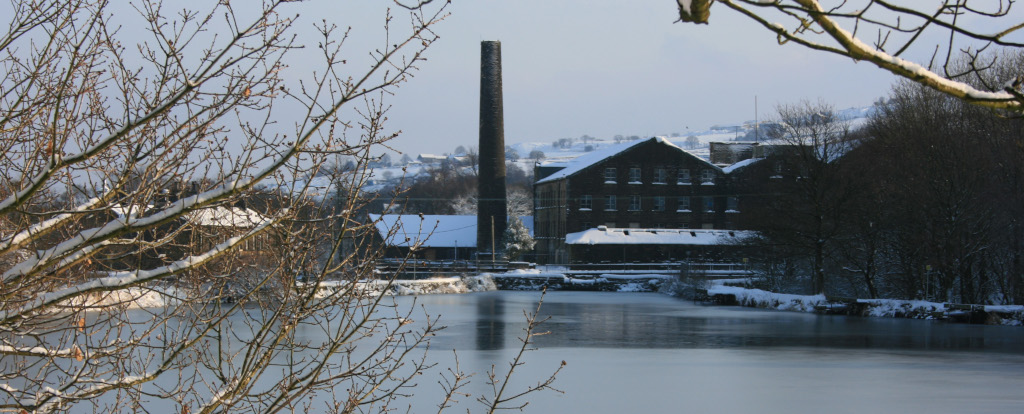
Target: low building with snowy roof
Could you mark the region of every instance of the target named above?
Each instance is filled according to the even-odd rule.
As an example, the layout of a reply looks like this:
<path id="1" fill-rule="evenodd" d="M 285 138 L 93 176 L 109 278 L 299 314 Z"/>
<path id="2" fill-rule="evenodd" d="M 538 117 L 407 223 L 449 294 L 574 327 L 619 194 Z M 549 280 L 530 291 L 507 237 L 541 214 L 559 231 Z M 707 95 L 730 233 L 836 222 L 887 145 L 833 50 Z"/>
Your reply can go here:
<path id="1" fill-rule="evenodd" d="M 383 244 L 385 258 L 401 259 L 410 256 L 416 259 L 449 261 L 458 260 L 472 260 L 477 250 L 477 217 L 473 215 L 460 215 L 370 214 L 369 219 L 373 222 L 379 242 Z M 533 216 L 523 216 L 519 218 L 533 236 Z M 502 240 L 494 240 L 497 245 Z"/>
<path id="2" fill-rule="evenodd" d="M 231 237 L 243 234 L 269 220 L 267 217 L 251 209 L 239 206 L 213 206 L 196 210 L 185 215 L 185 218 L 190 225 L 191 231 L 191 239 L 190 243 L 195 253 L 209 249 Z M 266 248 L 266 235 L 259 235 L 244 242 L 240 248 L 245 251 L 260 251 Z"/>
<path id="3" fill-rule="evenodd" d="M 746 252 L 745 240 L 755 236 L 755 232 L 734 230 L 618 228 L 598 227 L 565 235 L 570 264 L 630 263 L 695 262 L 707 262 L 738 261 Z"/>
<path id="4" fill-rule="evenodd" d="M 256 211 L 245 207 L 240 202 L 237 206 L 223 205 L 211 206 L 184 213 L 174 221 L 125 237 L 134 237 L 150 243 L 113 245 L 96 256 L 97 261 L 112 269 L 125 270 L 156 267 L 190 256 L 204 253 L 232 237 L 246 234 L 271 219 Z M 157 213 L 164 207 L 151 205 L 117 205 L 110 206 L 108 216 L 99 217 L 100 220 L 120 220 L 143 217 Z M 236 249 L 235 253 L 246 257 L 249 264 L 256 264 L 270 246 L 268 235 L 264 232 L 244 240 Z"/>

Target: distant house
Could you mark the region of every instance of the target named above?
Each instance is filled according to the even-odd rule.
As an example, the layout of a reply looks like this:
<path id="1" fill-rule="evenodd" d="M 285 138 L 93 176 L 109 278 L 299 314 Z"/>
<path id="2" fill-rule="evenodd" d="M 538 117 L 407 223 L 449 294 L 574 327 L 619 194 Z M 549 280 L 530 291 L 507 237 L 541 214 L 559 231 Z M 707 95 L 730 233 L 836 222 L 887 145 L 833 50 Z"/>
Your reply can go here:
<path id="1" fill-rule="evenodd" d="M 128 246 L 116 246 L 106 249 L 98 259 L 110 268 L 122 270 L 157 267 L 193 255 L 201 254 L 232 237 L 242 235 L 265 222 L 268 218 L 251 209 L 232 206 L 212 206 L 184 214 L 172 223 L 159 226 L 134 235 L 145 242 L 157 242 L 154 247 L 140 248 L 134 245 Z M 114 220 L 150 215 L 155 206 L 134 206 L 116 205 L 109 208 L 110 216 L 104 220 Z M 236 248 L 240 254 L 254 256 L 268 248 L 268 235 L 264 233 L 248 239 Z"/>
<path id="2" fill-rule="evenodd" d="M 194 252 L 198 252 L 207 250 L 231 237 L 240 235 L 264 223 L 268 218 L 251 209 L 240 207 L 216 206 L 197 210 L 187 214 L 185 218 L 191 228 L 191 245 Z M 240 248 L 245 251 L 263 251 L 266 247 L 266 235 L 259 235 L 244 242 Z"/>
<path id="3" fill-rule="evenodd" d="M 447 155 L 443 155 L 429 154 L 424 153 L 417 156 L 417 161 L 424 164 L 436 164 L 445 161 L 448 157 Z"/>
<path id="4" fill-rule="evenodd" d="M 572 260 L 567 242 L 567 234 L 585 232 L 602 226 L 608 229 L 735 229 L 740 210 L 740 201 L 725 170 L 678 147 L 661 136 L 615 145 L 582 155 L 568 163 L 539 165 L 535 171 L 534 208 L 537 263 L 568 263 Z M 646 257 L 637 257 L 641 261 L 646 261 Z M 654 251 L 641 249 L 641 253 Z"/>
<path id="5" fill-rule="evenodd" d="M 465 165 L 471 161 L 470 157 L 461 154 L 451 155 L 444 155 L 428 154 L 424 153 L 417 156 L 417 161 L 423 164 L 440 164 L 444 162 L 451 162 L 457 165 Z"/>
<path id="6" fill-rule="evenodd" d="M 473 215 L 410 215 L 388 214 L 380 215 L 370 214 L 369 219 L 374 222 L 378 240 L 384 247 L 384 258 L 404 258 L 411 254 L 415 258 L 426 260 L 472 260 L 477 250 L 477 217 Z M 533 234 L 533 218 L 528 216 L 519 217 L 528 230 Z M 499 238 L 495 243 L 502 243 Z"/>

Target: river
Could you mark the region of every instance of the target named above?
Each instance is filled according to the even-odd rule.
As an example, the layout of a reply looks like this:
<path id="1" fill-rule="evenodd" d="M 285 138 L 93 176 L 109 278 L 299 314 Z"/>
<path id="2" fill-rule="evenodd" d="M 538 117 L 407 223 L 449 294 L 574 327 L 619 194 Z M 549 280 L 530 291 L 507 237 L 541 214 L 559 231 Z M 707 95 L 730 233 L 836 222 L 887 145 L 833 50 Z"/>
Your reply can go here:
<path id="1" fill-rule="evenodd" d="M 1024 328 L 952 324 L 936 321 L 830 316 L 730 307 L 703 306 L 657 293 L 549 292 L 544 300 L 542 315 L 550 318 L 540 329 L 551 333 L 536 338 L 536 350 L 527 354 L 526 364 L 517 373 L 515 385 L 523 386 L 544 378 L 563 361 L 567 363 L 554 385 L 565 393 L 548 392 L 530 395 L 526 413 L 711 413 L 1018 413 L 1024 411 Z M 474 394 L 487 393 L 484 374 L 494 364 L 503 369 L 514 354 L 526 323 L 522 311 L 534 308 L 541 293 L 500 291 L 457 295 L 433 295 L 397 298 L 400 304 L 423 306 L 429 314 L 440 315 L 444 328 L 431 343 L 432 358 L 445 365 L 452 362 L 450 350 L 457 348 L 461 371 L 476 373 L 467 391 Z M 435 412 L 439 390 L 436 371 L 424 379 L 411 400 L 412 412 Z M 481 407 L 472 398 L 463 397 L 457 412 Z"/>

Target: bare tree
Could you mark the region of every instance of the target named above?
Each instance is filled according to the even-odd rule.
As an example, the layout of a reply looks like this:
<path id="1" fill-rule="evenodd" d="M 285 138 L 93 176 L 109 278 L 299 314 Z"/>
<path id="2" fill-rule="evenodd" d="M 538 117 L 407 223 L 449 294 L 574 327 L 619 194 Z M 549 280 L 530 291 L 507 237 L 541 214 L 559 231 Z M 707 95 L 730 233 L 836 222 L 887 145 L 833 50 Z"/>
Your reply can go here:
<path id="1" fill-rule="evenodd" d="M 779 128 L 773 131 L 774 151 L 767 159 L 776 174 L 764 199 L 754 203 L 758 219 L 755 227 L 766 235 L 780 250 L 808 260 L 812 294 L 824 293 L 826 289 L 826 264 L 836 247 L 835 242 L 840 230 L 840 221 L 849 209 L 856 190 L 842 173 L 841 157 L 848 151 L 850 128 L 849 123 L 839 119 L 831 107 L 823 103 L 803 102 L 795 105 L 781 106 L 779 110 Z"/>
<path id="2" fill-rule="evenodd" d="M 316 35 L 306 37 L 310 25 L 296 16 L 303 6 L 282 0 L 247 3 L 242 11 L 226 1 L 182 7 L 145 0 L 117 9 L 105 1 L 13 1 L 0 42 L 0 249 L 0 410 L 16 412 L 83 411 L 245 412 L 386 410 L 426 365 L 415 349 L 435 329 L 432 321 L 415 330 L 403 323 L 408 315 L 358 280 L 371 277 L 373 252 L 364 236 L 373 225 L 358 222 L 353 213 L 370 200 L 359 190 L 369 177 L 367 165 L 393 135 L 384 129 L 387 107 L 381 100 L 407 79 L 436 37 L 430 28 L 443 18 L 446 2 L 401 3 L 401 17 L 381 11 L 386 40 L 369 53 L 345 47 L 351 31 L 326 20 L 314 24 Z M 322 165 L 338 156 L 351 157 L 356 169 L 332 171 L 337 197 L 311 193 L 309 182 L 293 178 L 316 176 Z M 315 70 L 288 67 L 289 58 L 301 53 L 320 60 Z M 138 308 L 146 298 L 159 298 L 166 307 Z"/>
<path id="3" fill-rule="evenodd" d="M 996 65 L 996 57 L 982 53 L 988 48 L 1021 49 L 1024 45 L 1018 39 L 1022 25 L 1019 16 L 1011 13 L 1014 4 L 1013 0 L 984 2 L 961 0 L 944 0 L 936 2 L 900 2 L 884 0 L 843 1 L 827 2 L 816 0 L 718 0 L 717 2 L 758 23 L 777 36 L 779 43 L 793 42 L 811 49 L 846 56 L 858 61 L 867 61 L 894 74 L 971 103 L 993 108 L 1008 108 L 1019 112 L 1024 110 L 1024 95 L 1021 91 L 1024 75 L 1019 68 L 994 82 L 976 83 L 972 80 Z M 713 0 L 677 0 L 681 22 L 708 23 Z M 953 63 L 963 55 L 970 63 L 965 67 Z M 916 62 L 908 56 L 925 56 Z"/>

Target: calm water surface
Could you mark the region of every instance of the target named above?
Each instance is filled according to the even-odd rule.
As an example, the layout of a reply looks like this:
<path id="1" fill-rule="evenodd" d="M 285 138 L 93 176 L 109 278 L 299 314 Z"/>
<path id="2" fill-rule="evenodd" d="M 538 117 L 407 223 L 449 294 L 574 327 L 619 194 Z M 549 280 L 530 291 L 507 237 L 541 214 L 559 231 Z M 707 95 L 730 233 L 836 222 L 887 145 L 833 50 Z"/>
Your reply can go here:
<path id="1" fill-rule="evenodd" d="M 528 354 L 527 364 L 518 374 L 515 384 L 521 387 L 545 377 L 564 360 L 568 363 L 555 384 L 566 393 L 533 394 L 526 412 L 600 413 L 659 412 L 704 413 L 1022 413 L 1024 404 L 1024 328 L 952 324 L 930 321 L 842 317 L 728 307 L 705 307 L 657 293 L 550 292 L 545 299 L 542 314 L 551 318 L 541 327 L 552 333 L 536 338 L 537 350 Z M 514 354 L 525 325 L 523 311 L 535 308 L 539 292 L 487 292 L 474 294 L 398 297 L 399 304 L 420 304 L 431 315 L 440 315 L 446 328 L 431 343 L 432 358 L 445 365 L 454 360 L 446 350 L 457 349 L 462 371 L 476 373 L 467 392 L 485 394 L 484 373 L 496 364 L 502 370 Z M 438 387 L 434 378 L 425 378 L 411 402 L 414 412 L 436 412 Z M 470 398 L 462 398 L 458 412 L 481 407 Z"/>

